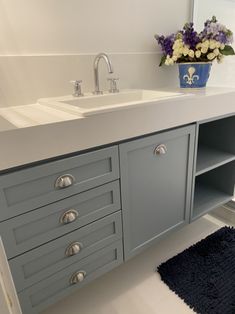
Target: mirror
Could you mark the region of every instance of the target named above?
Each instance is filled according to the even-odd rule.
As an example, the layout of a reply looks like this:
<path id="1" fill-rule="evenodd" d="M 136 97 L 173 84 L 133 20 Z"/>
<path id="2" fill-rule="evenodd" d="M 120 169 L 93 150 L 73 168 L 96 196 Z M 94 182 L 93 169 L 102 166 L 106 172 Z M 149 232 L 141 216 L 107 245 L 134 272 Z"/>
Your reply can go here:
<path id="1" fill-rule="evenodd" d="M 193 7 L 193 20 L 195 27 L 196 31 L 202 31 L 205 21 L 213 16 L 216 16 L 217 20 L 222 24 L 226 25 L 226 27 L 232 30 L 235 38 L 235 18 L 234 20 L 235 12 L 235 0 L 194 0 Z M 235 87 L 235 56 L 226 57 L 222 64 L 218 65 L 214 62 L 212 69 L 209 81 L 208 82 L 208 86 L 214 86 Z M 235 44 L 233 44 L 234 49 L 235 48 Z"/>
<path id="2" fill-rule="evenodd" d="M 196 30 L 200 30 L 204 27 L 204 23 L 207 19 L 212 17 L 213 15 L 216 16 L 219 22 L 226 25 L 227 27 L 235 32 L 235 18 L 234 20 L 235 12 L 235 0 L 194 0 L 193 13 L 193 19 L 195 26 Z"/>

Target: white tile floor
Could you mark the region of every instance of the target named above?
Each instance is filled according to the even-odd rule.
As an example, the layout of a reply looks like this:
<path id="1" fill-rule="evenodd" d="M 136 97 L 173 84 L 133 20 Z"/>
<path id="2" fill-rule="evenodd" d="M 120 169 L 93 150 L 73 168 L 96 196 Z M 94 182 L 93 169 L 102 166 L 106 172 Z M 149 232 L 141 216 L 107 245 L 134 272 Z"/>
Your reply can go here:
<path id="1" fill-rule="evenodd" d="M 204 217 L 159 241 L 156 245 L 114 270 L 79 290 L 77 292 L 44 311 L 43 314 L 169 314 L 189 314 L 194 312 L 161 281 L 159 275 L 154 271 L 157 265 L 173 256 L 216 230 L 224 225 L 224 223 L 210 216 L 204 216 Z"/>

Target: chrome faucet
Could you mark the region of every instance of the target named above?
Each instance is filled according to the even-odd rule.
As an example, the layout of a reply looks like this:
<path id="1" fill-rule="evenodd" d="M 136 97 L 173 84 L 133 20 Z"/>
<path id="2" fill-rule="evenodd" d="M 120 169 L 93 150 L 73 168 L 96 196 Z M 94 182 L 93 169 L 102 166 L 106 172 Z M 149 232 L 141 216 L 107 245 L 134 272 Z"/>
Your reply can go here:
<path id="1" fill-rule="evenodd" d="M 99 66 L 99 62 L 102 58 L 106 62 L 108 70 L 108 71 L 110 74 L 113 73 L 113 68 L 109 58 L 107 54 L 103 53 L 99 53 L 95 58 L 94 63 L 94 73 L 95 91 L 92 93 L 96 95 L 103 94 L 103 93 L 104 92 L 100 91 L 99 82 L 99 74 L 98 70 Z"/>

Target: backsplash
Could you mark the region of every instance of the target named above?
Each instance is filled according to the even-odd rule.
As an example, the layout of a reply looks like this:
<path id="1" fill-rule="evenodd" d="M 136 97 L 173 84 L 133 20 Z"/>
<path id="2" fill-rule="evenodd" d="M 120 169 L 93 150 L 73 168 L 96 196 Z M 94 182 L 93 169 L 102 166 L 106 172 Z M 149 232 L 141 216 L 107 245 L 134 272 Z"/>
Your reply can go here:
<path id="1" fill-rule="evenodd" d="M 8 56 L 0 57 L 0 107 L 22 105 L 35 103 L 38 98 L 58 96 L 72 93 L 73 87 L 70 81 L 77 79 L 83 79 L 82 87 L 84 92 L 93 91 L 94 87 L 93 62 L 95 55 L 68 55 L 36 56 Z M 109 54 L 114 70 L 113 77 L 119 77 L 120 79 L 118 83 L 120 88 L 145 88 L 150 89 L 168 85 L 177 85 L 177 75 L 170 74 L 178 70 L 174 67 L 168 68 L 159 68 L 160 53 L 139 53 L 129 54 Z M 100 69 L 100 84 L 102 89 L 107 90 L 109 85 L 106 79 L 108 75 L 105 64 L 101 60 Z"/>
<path id="2" fill-rule="evenodd" d="M 175 76 L 170 74 L 177 69 L 162 69 L 158 68 L 160 56 L 154 38 L 156 32 L 170 32 L 179 27 L 184 21 L 189 19 L 191 10 L 191 1 L 183 0 L 176 2 L 169 0 L 146 0 L 143 6 L 143 0 L 122 0 L 118 1 L 102 0 L 98 1 L 90 0 L 59 0 L 42 1 L 32 0 L 23 0 L 19 2 L 12 0 L 2 0 L 0 6 L 0 107 L 30 104 L 42 97 L 57 96 L 72 93 L 72 87 L 69 81 L 76 79 L 83 79 L 83 91 L 92 91 L 94 88 L 92 67 L 95 55 L 100 52 L 106 52 L 110 57 L 115 70 L 114 77 L 120 77 L 119 88 L 154 88 L 177 83 Z M 102 73 L 102 68 L 106 70 L 101 61 L 101 87 L 107 90 L 108 86 L 106 80 L 107 72 Z"/>

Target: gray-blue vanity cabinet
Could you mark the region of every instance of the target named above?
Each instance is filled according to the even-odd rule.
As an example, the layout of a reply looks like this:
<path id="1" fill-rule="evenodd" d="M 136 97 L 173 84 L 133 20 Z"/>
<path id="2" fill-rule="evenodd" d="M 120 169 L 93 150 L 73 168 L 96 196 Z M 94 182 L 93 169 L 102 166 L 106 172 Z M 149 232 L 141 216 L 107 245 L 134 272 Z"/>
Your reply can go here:
<path id="1" fill-rule="evenodd" d="M 18 294 L 20 302 L 22 306 L 23 314 L 37 314 L 48 306 L 54 303 L 79 288 L 83 287 L 87 283 L 91 281 L 114 268 L 123 262 L 123 258 L 122 241 L 120 240 L 82 259 L 79 263 L 72 264 L 62 271 L 58 272 L 44 280 L 29 288 L 24 290 Z M 75 283 L 76 275 L 80 276 L 77 279 L 83 280 L 82 281 Z M 80 314 L 79 307 L 76 311 Z M 83 277 L 85 273 L 84 281 Z"/>
<path id="2" fill-rule="evenodd" d="M 125 260 L 148 246 L 159 237 L 189 221 L 193 155 L 195 136 L 195 126 L 191 125 L 151 135 L 87 153 L 30 167 L 0 175 L 0 233 L 3 238 L 20 301 L 24 314 L 36 314 L 73 291 L 119 265 L 123 262 L 123 242 L 124 246 Z M 58 183 L 62 184 L 62 188 L 58 188 Z"/>
<path id="3" fill-rule="evenodd" d="M 65 199 L 48 205 L 0 223 L 0 230 L 1 236 L 5 244 L 6 253 L 8 258 L 11 258 L 27 251 L 72 231 L 114 212 L 120 209 L 120 197 L 119 180 L 114 181 L 98 187 L 79 194 L 77 194 Z M 62 219 L 64 215 L 70 211 L 71 209 L 77 211 L 78 214 L 77 219 L 70 223 L 64 224 Z"/>
<path id="4" fill-rule="evenodd" d="M 124 257 L 127 259 L 149 246 L 153 241 L 169 231 L 189 222 L 192 170 L 195 135 L 195 126 L 193 125 L 124 143 L 120 145 L 120 168 L 123 222 L 124 238 Z"/>
<path id="5" fill-rule="evenodd" d="M 91 254 L 105 247 L 122 238 L 122 232 L 121 211 L 107 216 L 84 227 L 74 231 L 62 237 L 41 246 L 11 260 L 9 262 L 17 291 L 19 292 L 28 287 L 44 279 L 78 261 L 78 267 L 79 265 L 79 261 Z"/>
<path id="6" fill-rule="evenodd" d="M 72 291 L 112 269 L 123 261 L 122 226 L 120 199 L 119 165 L 118 146 L 112 146 L 43 163 L 39 165 L 30 166 L 0 174 L 0 234 L 3 239 L 15 283 L 17 288 L 20 301 L 24 314 L 31 314 L 39 312 L 48 305 L 65 296 Z"/>
<path id="7" fill-rule="evenodd" d="M 119 178 L 118 157 L 118 146 L 111 147 L 55 161 L 5 174 L 0 175 L 0 221 L 2 221 L 59 200 L 109 182 Z"/>

